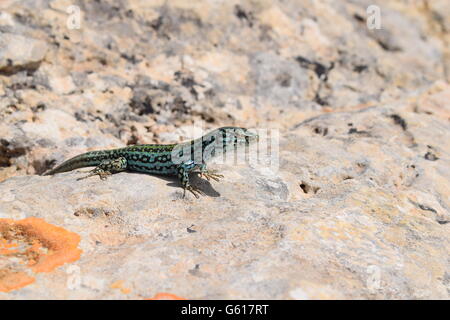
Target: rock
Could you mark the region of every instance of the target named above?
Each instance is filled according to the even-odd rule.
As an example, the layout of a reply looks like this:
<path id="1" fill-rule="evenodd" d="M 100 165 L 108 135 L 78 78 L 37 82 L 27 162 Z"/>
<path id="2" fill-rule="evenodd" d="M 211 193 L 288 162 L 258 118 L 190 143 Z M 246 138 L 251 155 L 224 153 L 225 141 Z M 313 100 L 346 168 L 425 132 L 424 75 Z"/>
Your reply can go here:
<path id="1" fill-rule="evenodd" d="M 15 25 L 12 15 L 7 12 L 0 12 L 0 26 L 5 27 L 3 26 L 8 26 L 10 27 Z"/>
<path id="2" fill-rule="evenodd" d="M 0 73 L 8 74 L 12 74 L 20 70 L 36 70 L 43 59 L 44 58 L 48 48 L 45 42 L 40 40 L 28 38 L 20 35 L 4 33 L 0 33 Z"/>
<path id="3" fill-rule="evenodd" d="M 435 93 L 381 107 L 323 115 L 295 125 L 280 135 L 279 168 L 262 164 L 246 165 L 215 164 L 226 176 L 220 183 L 195 180 L 208 195 L 199 199 L 189 197 L 182 199 L 182 191 L 175 179 L 129 173 L 115 174 L 106 181 L 94 178 L 76 182 L 81 173 L 73 172 L 50 177 L 28 176 L 11 178 L 0 184 L 0 222 L 10 218 L 20 224 L 27 219 L 37 219 L 81 238 L 77 249 L 83 253 L 76 261 L 61 260 L 62 265 L 49 274 L 29 273 L 36 281 L 26 285 L 27 290 L 16 290 L 0 294 L 2 298 L 125 298 L 149 298 L 160 292 L 167 292 L 189 299 L 213 298 L 230 299 L 321 299 L 325 298 L 364 299 L 413 299 L 449 299 L 448 262 L 450 207 L 448 152 L 450 137 L 448 119 L 413 110 L 417 101 L 441 99 L 441 107 L 450 112 L 444 97 L 450 93 L 449 85 L 434 88 Z M 431 149 L 440 159 L 427 161 L 422 154 Z M 6 260 L 10 271 L 17 268 L 8 254 Z"/>
<path id="4" fill-rule="evenodd" d="M 61 67 L 49 66 L 44 66 L 38 70 L 38 73 L 35 77 L 40 78 L 41 84 L 44 84 L 49 87 L 51 91 L 59 95 L 67 94 L 72 92 L 76 90 L 76 87 L 73 81 L 71 76 L 68 71 Z"/>
<path id="5" fill-rule="evenodd" d="M 68 28 L 70 0 L 21 1 L 2 1 L 0 17 L 0 299 L 163 299 L 449 299 L 450 269 L 448 257 L 450 216 L 449 127 L 450 114 L 449 1 L 440 0 L 417 3 L 371 0 L 339 1 L 241 1 L 238 5 L 231 1 L 87 1 L 80 5 L 80 28 Z M 220 183 L 193 177 L 193 182 L 205 191 L 206 197 L 183 199 L 177 179 L 121 172 L 104 181 L 94 177 L 78 182 L 79 170 L 50 177 L 38 175 L 71 156 L 87 151 L 150 143 L 174 143 L 200 136 L 204 130 L 231 125 L 258 129 L 264 143 L 269 136 L 271 153 L 245 161 L 241 152 L 236 161 L 209 164 L 226 176 Z M 369 4 L 381 8 L 381 29 L 367 28 Z"/>

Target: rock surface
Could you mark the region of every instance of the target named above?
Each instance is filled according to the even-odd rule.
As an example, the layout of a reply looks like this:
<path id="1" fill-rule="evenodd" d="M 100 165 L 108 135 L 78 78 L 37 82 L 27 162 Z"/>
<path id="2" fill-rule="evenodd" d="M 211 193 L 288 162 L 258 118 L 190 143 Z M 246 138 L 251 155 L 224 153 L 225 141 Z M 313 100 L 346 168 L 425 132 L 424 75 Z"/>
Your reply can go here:
<path id="1" fill-rule="evenodd" d="M 449 82 L 450 4 L 446 0 L 424 1 L 418 6 L 399 1 L 169 1 L 74 1 L 82 14 L 80 29 L 68 29 L 70 1 L 7 1 L 0 3 L 0 217 L 0 299 L 72 298 L 77 299 L 138 299 L 166 297 L 196 299 L 383 299 L 450 299 L 450 87 Z M 202 199 L 181 198 L 182 191 L 176 179 L 127 173 L 116 174 L 104 182 L 95 177 L 77 182 L 78 171 L 49 177 L 38 176 L 56 163 L 81 152 L 133 144 L 177 142 L 200 135 L 199 126 L 208 129 L 225 125 L 265 128 L 280 136 L 270 160 L 263 153 L 258 163 L 212 164 L 226 176 L 221 182 L 193 181 L 207 193 Z M 374 3 L 381 8 L 382 29 L 370 31 L 366 26 L 366 8 Z"/>
<path id="2" fill-rule="evenodd" d="M 13 74 L 23 69 L 34 70 L 38 68 L 40 63 L 45 56 L 47 49 L 47 44 L 43 41 L 32 39 L 17 35 L 2 33 L 0 36 L 0 73 L 7 74 Z"/>

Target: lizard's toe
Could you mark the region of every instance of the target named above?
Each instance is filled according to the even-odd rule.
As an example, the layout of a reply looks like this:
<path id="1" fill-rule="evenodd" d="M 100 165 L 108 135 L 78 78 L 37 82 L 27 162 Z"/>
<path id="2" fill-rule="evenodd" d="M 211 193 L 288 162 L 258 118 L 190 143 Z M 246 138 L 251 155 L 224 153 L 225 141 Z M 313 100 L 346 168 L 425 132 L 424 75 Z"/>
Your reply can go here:
<path id="1" fill-rule="evenodd" d="M 220 181 L 220 179 L 224 177 L 223 175 L 219 174 L 214 171 L 204 171 L 206 172 L 201 172 L 200 175 L 203 179 L 203 177 L 207 179 L 207 181 L 210 181 L 211 179 L 216 181 Z"/>
<path id="2" fill-rule="evenodd" d="M 200 195 L 205 195 L 205 194 L 202 190 L 197 187 L 189 185 L 186 189 L 192 193 L 197 199 L 198 197 L 199 199 Z"/>
<path id="3" fill-rule="evenodd" d="M 212 173 L 208 173 L 206 176 L 208 181 L 211 179 L 215 180 L 216 181 L 220 181 L 220 179 L 224 177 L 223 175 L 219 174 Z"/>

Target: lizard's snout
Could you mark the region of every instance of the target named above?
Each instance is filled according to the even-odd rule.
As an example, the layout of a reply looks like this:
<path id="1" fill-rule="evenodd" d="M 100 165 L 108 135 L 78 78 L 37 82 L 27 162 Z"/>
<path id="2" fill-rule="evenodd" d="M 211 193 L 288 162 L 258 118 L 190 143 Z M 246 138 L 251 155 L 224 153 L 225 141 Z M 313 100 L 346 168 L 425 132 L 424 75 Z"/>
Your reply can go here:
<path id="1" fill-rule="evenodd" d="M 259 138 L 258 134 L 247 129 L 244 129 L 242 132 L 242 133 L 241 137 L 245 139 L 247 143 L 254 142 L 252 141 L 257 141 Z"/>

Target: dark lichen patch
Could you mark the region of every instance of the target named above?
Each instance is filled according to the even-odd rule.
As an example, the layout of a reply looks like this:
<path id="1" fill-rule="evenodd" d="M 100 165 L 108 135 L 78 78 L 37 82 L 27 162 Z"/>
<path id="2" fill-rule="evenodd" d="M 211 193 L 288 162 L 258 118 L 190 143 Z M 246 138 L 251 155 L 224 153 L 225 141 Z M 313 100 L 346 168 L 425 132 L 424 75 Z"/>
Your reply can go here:
<path id="1" fill-rule="evenodd" d="M 149 23 L 150 27 L 155 31 L 158 32 L 161 27 L 163 24 L 163 18 L 164 17 L 160 16 L 159 17 L 153 20 Z"/>
<path id="2" fill-rule="evenodd" d="M 363 23 L 365 22 L 365 18 L 361 15 L 357 13 L 356 12 L 353 16 L 353 18 L 359 22 Z"/>
<path id="3" fill-rule="evenodd" d="M 106 208 L 85 207 L 78 209 L 73 213 L 74 216 L 81 217 L 94 218 L 105 217 L 109 217 L 117 214 L 118 212 L 117 211 Z"/>
<path id="4" fill-rule="evenodd" d="M 174 79 L 178 82 L 184 87 L 187 88 L 192 95 L 197 101 L 198 99 L 198 93 L 196 89 L 195 90 L 195 86 L 204 87 L 203 85 L 198 83 L 194 78 L 193 74 L 181 71 L 176 71 L 174 74 Z"/>
<path id="5" fill-rule="evenodd" d="M 328 101 L 320 96 L 319 92 L 317 92 L 313 100 L 313 101 L 322 106 L 324 106 L 329 105 Z"/>
<path id="6" fill-rule="evenodd" d="M 326 136 L 328 133 L 328 128 L 326 127 L 322 128 L 324 127 L 315 127 L 313 130 L 314 133 L 319 135 Z"/>
<path id="7" fill-rule="evenodd" d="M 155 112 L 155 110 L 153 106 L 151 97 L 147 95 L 143 94 L 136 93 L 133 97 L 130 102 L 130 108 L 136 113 L 141 116 L 144 115 L 151 114 Z"/>
<path id="8" fill-rule="evenodd" d="M 442 225 L 446 224 L 450 222 L 449 220 L 444 218 L 443 216 L 438 214 L 437 210 L 429 206 L 419 203 L 416 202 L 410 199 L 409 200 L 410 202 L 418 208 L 424 211 L 428 211 L 434 213 L 435 215 L 435 221 Z"/>
<path id="9" fill-rule="evenodd" d="M 234 9 L 234 13 L 238 19 L 247 23 L 250 28 L 253 27 L 254 19 L 252 12 L 244 10 L 240 5 L 235 5 Z"/>
<path id="10" fill-rule="evenodd" d="M 356 128 L 351 128 L 348 130 L 348 134 L 353 134 L 368 135 L 366 136 L 370 135 L 370 132 L 363 130 L 359 130 Z"/>
<path id="11" fill-rule="evenodd" d="M 362 161 L 358 162 L 353 166 L 356 173 L 360 175 L 364 173 L 368 170 L 369 166 L 369 164 Z"/>
<path id="12" fill-rule="evenodd" d="M 8 167 L 12 165 L 12 160 L 13 158 L 17 158 L 21 156 L 26 155 L 28 151 L 29 151 L 27 147 L 24 147 L 9 141 L 5 139 L 0 139 L 0 167 Z"/>
<path id="13" fill-rule="evenodd" d="M 83 110 L 82 110 L 74 113 L 74 116 L 77 121 L 83 122 L 94 121 L 98 121 L 96 120 L 103 122 L 104 120 L 100 111 L 97 110 L 97 114 L 94 114 L 90 112 L 87 112 Z"/>
<path id="14" fill-rule="evenodd" d="M 189 226 L 191 227 L 187 227 L 187 232 L 189 233 L 193 233 L 197 232 L 197 231 L 193 229 L 194 225 Z"/>
<path id="15" fill-rule="evenodd" d="M 196 264 L 193 269 L 188 270 L 188 273 L 194 276 L 202 278 L 206 278 L 207 276 L 207 274 L 201 271 L 200 270 L 200 264 Z"/>
<path id="16" fill-rule="evenodd" d="M 299 186 L 305 194 L 312 194 L 310 193 L 316 194 L 320 189 L 319 187 L 315 187 L 308 184 L 304 182 L 302 182 Z"/>
<path id="17" fill-rule="evenodd" d="M 356 65 L 355 67 L 354 65 L 353 71 L 359 73 L 360 73 L 368 69 L 368 66 L 366 65 Z"/>
<path id="18" fill-rule="evenodd" d="M 13 63 L 11 59 L 7 59 L 7 65 L 1 68 L 0 69 L 0 75 L 9 76 L 11 76 L 17 73 L 24 71 L 26 71 L 28 75 L 32 75 L 40 66 L 41 62 L 30 62 L 26 64 L 22 65 L 13 65 Z"/>
<path id="19" fill-rule="evenodd" d="M 435 213 L 437 213 L 437 211 L 431 207 L 429 207 L 425 205 L 421 204 L 417 204 L 417 205 L 421 210 L 428 211 Z"/>
<path id="20" fill-rule="evenodd" d="M 327 82 L 329 73 L 334 67 L 335 63 L 332 61 L 328 67 L 321 63 L 314 61 L 308 59 L 298 55 L 295 59 L 300 65 L 303 68 L 313 71 L 316 75 L 320 81 L 319 85 L 316 91 L 313 101 L 322 106 L 329 105 L 329 102 L 320 94 L 323 86 Z"/>
<path id="21" fill-rule="evenodd" d="M 82 113 L 83 112 L 78 112 L 78 111 L 74 113 L 74 116 L 77 121 L 82 122 L 87 122 L 87 121 L 84 116 L 84 112 Z"/>
<path id="22" fill-rule="evenodd" d="M 295 59 L 300 65 L 302 67 L 314 71 L 318 78 L 324 81 L 327 81 L 329 72 L 334 68 L 334 63 L 332 62 L 329 67 L 327 67 L 321 63 L 309 60 L 301 56 L 297 56 Z"/>
<path id="23" fill-rule="evenodd" d="M 424 155 L 424 157 L 425 159 L 431 161 L 435 161 L 439 159 L 439 157 L 437 157 L 434 153 L 428 152 Z"/>
<path id="24" fill-rule="evenodd" d="M 292 78 L 292 77 L 290 74 L 286 73 L 280 73 L 276 78 L 277 83 L 282 87 L 284 87 L 286 88 L 291 86 Z"/>
<path id="25" fill-rule="evenodd" d="M 31 107 L 31 110 L 35 113 L 41 112 L 47 109 L 47 106 L 43 103 L 38 103 L 40 104 L 35 105 L 37 106 Z"/>
<path id="26" fill-rule="evenodd" d="M 419 177 L 419 173 L 417 171 L 416 165 L 412 164 L 413 165 L 407 165 L 406 168 L 411 170 L 411 171 L 416 178 Z"/>
<path id="27" fill-rule="evenodd" d="M 35 170 L 36 174 L 40 175 L 47 171 L 55 165 L 56 161 L 55 159 L 46 159 L 44 160 L 35 160 L 32 162 L 32 166 Z"/>
<path id="28" fill-rule="evenodd" d="M 393 119 L 395 124 L 401 126 L 401 127 L 405 132 L 407 129 L 407 124 L 405 120 L 400 116 L 397 114 L 393 114 L 389 116 L 392 120 Z"/>
<path id="29" fill-rule="evenodd" d="M 382 49 L 386 51 L 395 52 L 402 51 L 401 47 L 391 44 L 391 42 L 390 41 L 386 41 L 386 39 L 379 38 L 375 40 L 377 41 L 377 42 Z"/>
<path id="30" fill-rule="evenodd" d="M 131 54 L 121 53 L 121 58 L 125 59 L 127 61 L 132 64 L 136 64 L 140 62 L 142 60 L 138 60 L 135 55 L 136 54 Z"/>

